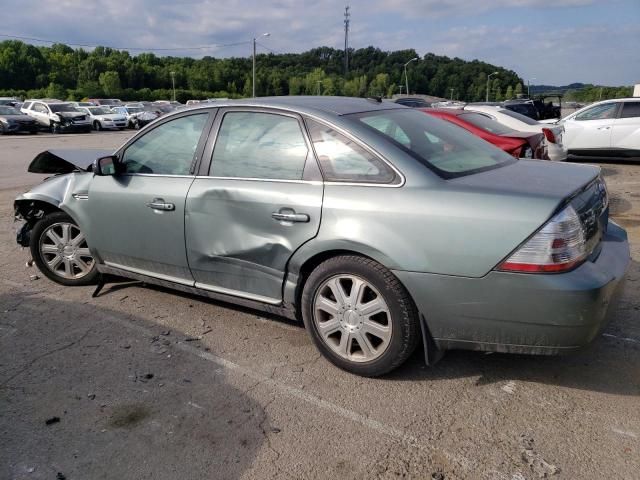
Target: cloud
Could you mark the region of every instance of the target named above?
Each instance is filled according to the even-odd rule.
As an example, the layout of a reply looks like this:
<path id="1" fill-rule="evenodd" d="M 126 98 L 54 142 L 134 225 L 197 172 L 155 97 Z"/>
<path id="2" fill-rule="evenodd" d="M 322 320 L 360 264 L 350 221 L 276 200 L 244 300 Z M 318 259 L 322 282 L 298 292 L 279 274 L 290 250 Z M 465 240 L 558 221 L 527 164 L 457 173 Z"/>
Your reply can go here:
<path id="1" fill-rule="evenodd" d="M 258 40 L 268 49 L 278 52 L 300 52 L 322 45 L 343 48 L 343 15 L 345 3 L 352 4 L 351 46 L 357 48 L 373 45 L 385 50 L 415 49 L 422 54 L 430 52 L 469 59 L 477 58 L 513 69 L 523 76 L 532 76 L 549 83 L 580 81 L 620 84 L 640 81 L 640 68 L 635 51 L 639 34 L 633 13 L 640 13 L 640 4 L 635 0 L 614 0 L 606 6 L 595 0 L 500 0 L 471 2 L 467 0 L 333 0 L 184 0 L 130 0 L 123 2 L 108 0 L 3 0 L 3 12 L 12 12 L 4 16 L 0 33 L 48 39 L 71 43 L 100 45 L 148 50 L 164 55 L 219 56 L 248 56 L 251 52 L 250 40 L 268 31 L 272 36 Z M 546 21 L 533 25 L 530 18 L 533 13 L 551 11 Z M 597 13 L 606 8 L 610 18 L 600 18 Z"/>

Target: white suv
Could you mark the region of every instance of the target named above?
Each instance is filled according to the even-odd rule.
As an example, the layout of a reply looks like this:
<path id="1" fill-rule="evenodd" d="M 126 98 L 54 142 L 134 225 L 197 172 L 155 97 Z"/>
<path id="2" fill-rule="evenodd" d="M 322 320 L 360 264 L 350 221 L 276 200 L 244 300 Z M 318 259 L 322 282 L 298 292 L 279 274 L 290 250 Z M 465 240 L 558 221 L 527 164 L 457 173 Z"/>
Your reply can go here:
<path id="1" fill-rule="evenodd" d="M 57 133 L 69 131 L 79 131 L 87 133 L 92 131 L 92 124 L 86 113 L 80 111 L 69 103 L 56 101 L 52 102 L 38 100 L 33 101 L 26 101 L 21 109 L 22 112 L 34 118 L 43 127 L 50 129 L 52 133 Z"/>
<path id="2" fill-rule="evenodd" d="M 581 109 L 568 116 L 558 123 L 565 128 L 564 142 L 569 151 L 569 156 L 580 157 L 587 157 L 640 158 L 640 98 L 624 98 L 597 102 Z"/>

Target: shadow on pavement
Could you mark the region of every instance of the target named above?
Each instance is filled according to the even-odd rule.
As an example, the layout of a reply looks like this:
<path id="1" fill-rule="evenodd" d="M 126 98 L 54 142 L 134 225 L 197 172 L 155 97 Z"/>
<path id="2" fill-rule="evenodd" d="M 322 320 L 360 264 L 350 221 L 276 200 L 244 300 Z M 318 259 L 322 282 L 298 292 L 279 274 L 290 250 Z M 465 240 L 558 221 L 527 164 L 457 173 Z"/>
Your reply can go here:
<path id="1" fill-rule="evenodd" d="M 151 337 L 143 331 L 125 327 L 132 324 L 157 332 L 158 326 L 136 317 L 88 304 L 64 302 L 26 293 L 0 295 L 0 425 L 0 478 L 124 478 L 174 479 L 179 478 L 239 478 L 252 464 L 265 439 L 269 421 L 262 407 L 244 392 L 257 382 L 243 378 L 228 379 L 218 365 L 174 347 L 175 337 L 160 335 Z"/>

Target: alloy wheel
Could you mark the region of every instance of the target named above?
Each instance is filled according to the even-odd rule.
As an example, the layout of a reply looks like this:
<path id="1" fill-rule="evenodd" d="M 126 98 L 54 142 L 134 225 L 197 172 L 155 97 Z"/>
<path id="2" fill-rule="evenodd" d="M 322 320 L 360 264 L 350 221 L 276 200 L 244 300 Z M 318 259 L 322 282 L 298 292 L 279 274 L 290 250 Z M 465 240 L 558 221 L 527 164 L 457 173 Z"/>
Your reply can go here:
<path id="1" fill-rule="evenodd" d="M 359 276 L 348 274 L 342 274 L 330 278 L 324 281 L 316 292 L 313 304 L 313 321 L 322 340 L 330 349 L 343 358 L 355 362 L 368 362 L 376 359 L 382 355 L 389 345 L 392 333 L 392 326 L 390 310 L 385 300 L 375 287 Z"/>
<path id="2" fill-rule="evenodd" d="M 39 248 L 42 257 L 47 268 L 56 275 L 65 279 L 81 279 L 91 272 L 94 264 L 94 259 L 91 254 L 84 235 L 75 224 L 64 222 L 59 222 L 51 225 L 45 229 L 40 237 Z"/>

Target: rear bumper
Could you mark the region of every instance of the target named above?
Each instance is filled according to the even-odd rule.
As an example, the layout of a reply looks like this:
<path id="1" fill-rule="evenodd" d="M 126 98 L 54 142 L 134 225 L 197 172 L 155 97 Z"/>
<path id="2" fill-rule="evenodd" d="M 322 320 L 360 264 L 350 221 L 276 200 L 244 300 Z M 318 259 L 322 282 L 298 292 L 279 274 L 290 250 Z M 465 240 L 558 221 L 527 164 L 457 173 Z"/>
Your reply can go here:
<path id="1" fill-rule="evenodd" d="M 580 348 L 593 340 L 606 323 L 608 310 L 620 285 L 630 261 L 630 254 L 626 231 L 610 221 L 609 229 L 602 242 L 599 254 L 571 272 L 559 274 L 520 274 L 492 271 L 483 278 L 469 278 L 400 271 L 393 271 L 409 291 L 425 319 L 436 344 L 443 349 L 457 348 L 518 353 L 555 354 Z"/>
<path id="2" fill-rule="evenodd" d="M 547 143 L 547 151 L 549 159 L 553 161 L 565 161 L 568 155 L 568 151 L 564 147 L 551 143 Z"/>

